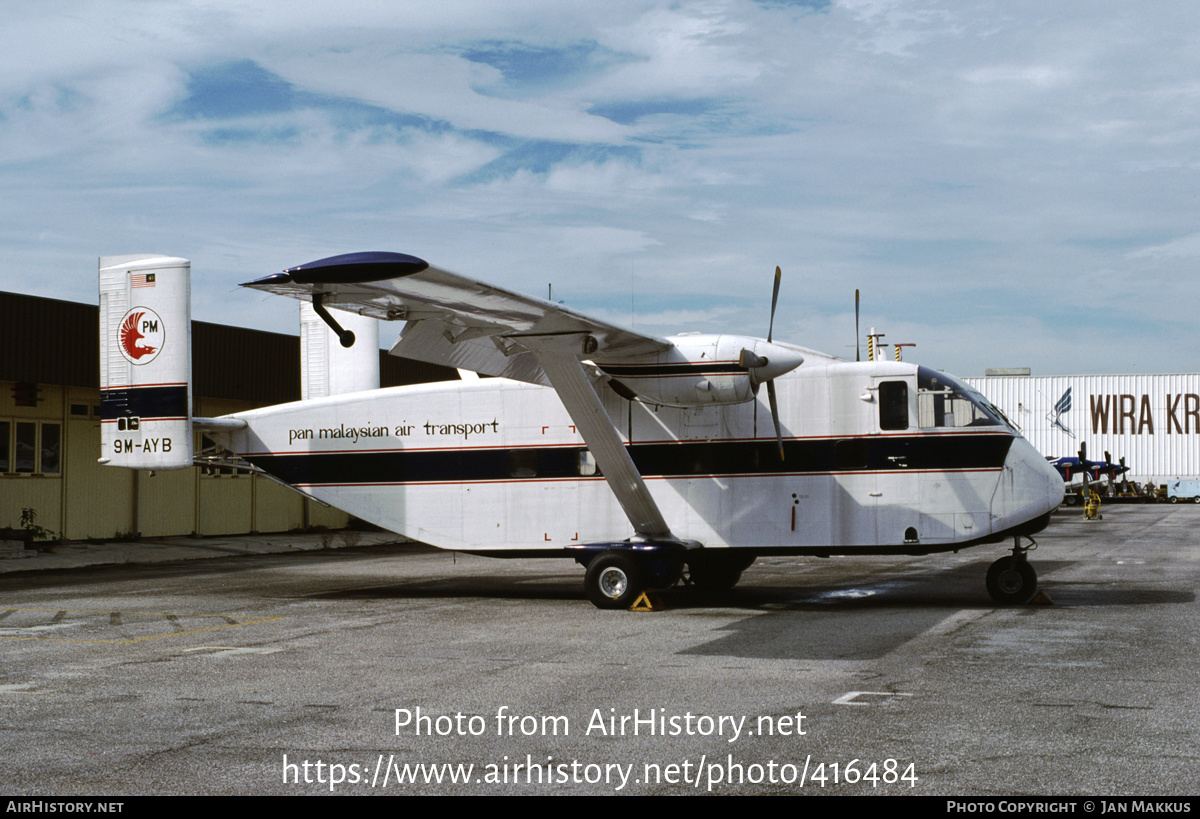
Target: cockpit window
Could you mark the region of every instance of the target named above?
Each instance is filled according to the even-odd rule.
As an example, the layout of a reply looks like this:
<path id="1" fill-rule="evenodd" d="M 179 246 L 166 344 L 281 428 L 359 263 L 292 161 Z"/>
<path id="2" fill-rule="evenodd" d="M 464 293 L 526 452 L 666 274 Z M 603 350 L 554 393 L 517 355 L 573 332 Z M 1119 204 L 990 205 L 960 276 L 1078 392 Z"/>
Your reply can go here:
<path id="1" fill-rule="evenodd" d="M 921 428 L 984 426 L 1011 426 L 1001 411 L 982 395 L 951 376 L 923 367 L 918 367 L 918 422 Z"/>

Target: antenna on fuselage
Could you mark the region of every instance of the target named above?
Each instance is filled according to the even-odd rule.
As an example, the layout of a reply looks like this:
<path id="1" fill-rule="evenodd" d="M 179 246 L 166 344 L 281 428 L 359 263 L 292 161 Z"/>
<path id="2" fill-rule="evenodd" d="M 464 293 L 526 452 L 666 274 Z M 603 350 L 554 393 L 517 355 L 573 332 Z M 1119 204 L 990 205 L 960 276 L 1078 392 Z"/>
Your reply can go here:
<path id="1" fill-rule="evenodd" d="M 887 334 L 877 332 L 873 326 L 867 335 L 868 339 L 868 360 L 872 362 L 876 360 L 876 350 L 885 345 L 880 345 L 878 340 Z"/>

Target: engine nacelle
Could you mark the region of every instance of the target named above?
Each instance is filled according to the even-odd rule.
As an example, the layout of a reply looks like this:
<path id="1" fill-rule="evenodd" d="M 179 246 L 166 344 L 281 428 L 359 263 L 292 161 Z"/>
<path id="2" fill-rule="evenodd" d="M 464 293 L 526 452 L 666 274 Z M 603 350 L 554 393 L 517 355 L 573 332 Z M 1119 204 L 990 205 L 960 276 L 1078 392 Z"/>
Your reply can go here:
<path id="1" fill-rule="evenodd" d="M 610 378 L 610 384 L 618 393 L 647 403 L 675 407 L 692 407 L 712 404 L 723 405 L 752 401 L 760 384 L 798 367 L 804 360 L 799 350 L 790 346 L 746 336 L 691 334 L 668 338 L 675 346 L 667 351 L 638 359 L 609 364 L 597 360 L 596 366 Z"/>

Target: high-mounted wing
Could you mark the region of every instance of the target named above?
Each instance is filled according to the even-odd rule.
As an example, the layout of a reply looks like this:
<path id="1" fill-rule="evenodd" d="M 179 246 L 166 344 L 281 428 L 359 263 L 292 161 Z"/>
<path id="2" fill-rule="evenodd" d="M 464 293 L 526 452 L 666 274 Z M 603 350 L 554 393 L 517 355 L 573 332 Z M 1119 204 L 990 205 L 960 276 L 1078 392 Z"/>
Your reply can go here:
<path id="1" fill-rule="evenodd" d="M 523 339 L 536 336 L 540 350 L 557 336 L 563 339 L 558 351 L 589 355 L 596 352 L 610 359 L 657 353 L 672 347 L 669 341 L 636 333 L 585 315 L 558 304 L 491 285 L 434 267 L 411 255 L 382 252 L 365 252 L 336 256 L 301 265 L 243 285 L 250 287 L 380 319 L 408 322 L 391 353 L 422 361 L 549 386 L 550 382 Z M 567 349 L 582 338 L 588 349 Z"/>
<path id="2" fill-rule="evenodd" d="M 253 288 L 312 302 L 319 313 L 329 306 L 385 320 L 405 320 L 407 324 L 391 353 L 410 358 L 553 387 L 571 416 L 635 531 L 644 538 L 675 540 L 581 364 L 581 358 L 601 354 L 609 360 L 653 354 L 672 348 L 672 342 L 639 334 L 584 315 L 557 304 L 490 285 L 430 266 L 425 260 L 399 253 L 368 252 L 329 257 L 245 284 Z"/>

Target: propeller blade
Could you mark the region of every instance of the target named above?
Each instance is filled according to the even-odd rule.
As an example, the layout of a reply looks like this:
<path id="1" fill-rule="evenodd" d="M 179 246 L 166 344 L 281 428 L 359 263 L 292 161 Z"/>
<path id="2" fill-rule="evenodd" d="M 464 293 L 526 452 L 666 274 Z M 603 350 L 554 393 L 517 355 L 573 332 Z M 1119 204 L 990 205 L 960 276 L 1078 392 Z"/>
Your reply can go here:
<path id="1" fill-rule="evenodd" d="M 858 289 L 855 290 L 855 324 L 856 346 L 856 362 L 860 362 L 860 345 L 859 341 L 860 337 L 859 316 L 860 294 Z"/>
<path id="2" fill-rule="evenodd" d="M 774 423 L 781 462 L 785 459 L 782 438 L 781 424 L 779 419 L 777 399 L 774 380 L 767 381 L 768 396 L 772 417 Z"/>
<path id="3" fill-rule="evenodd" d="M 1080 465 L 1082 476 L 1082 494 L 1084 498 L 1087 498 L 1089 490 L 1089 481 L 1091 471 L 1095 466 L 1094 462 L 1087 459 L 1086 454 L 1086 442 L 1081 442 L 1079 453 Z"/>
<path id="4" fill-rule="evenodd" d="M 777 265 L 775 273 L 769 328 L 767 341 L 770 342 L 773 340 L 773 323 L 780 289 L 781 279 L 781 269 Z"/>

